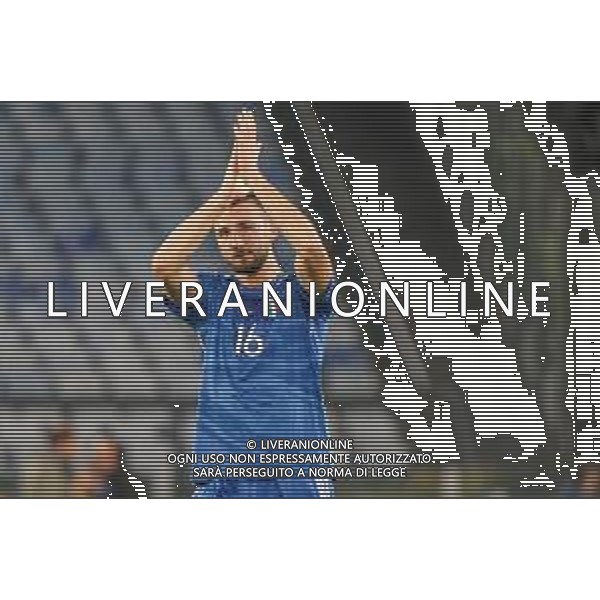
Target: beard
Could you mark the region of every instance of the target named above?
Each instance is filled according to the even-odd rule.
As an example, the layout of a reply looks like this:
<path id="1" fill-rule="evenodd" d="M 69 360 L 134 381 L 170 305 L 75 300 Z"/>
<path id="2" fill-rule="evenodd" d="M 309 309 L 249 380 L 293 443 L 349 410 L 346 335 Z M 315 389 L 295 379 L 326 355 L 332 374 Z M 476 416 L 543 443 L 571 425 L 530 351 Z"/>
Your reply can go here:
<path id="1" fill-rule="evenodd" d="M 258 254 L 253 251 L 246 253 L 240 253 L 234 256 L 233 260 L 230 263 L 234 271 L 239 274 L 246 275 L 252 275 L 257 273 L 264 265 L 268 257 L 268 252 Z"/>

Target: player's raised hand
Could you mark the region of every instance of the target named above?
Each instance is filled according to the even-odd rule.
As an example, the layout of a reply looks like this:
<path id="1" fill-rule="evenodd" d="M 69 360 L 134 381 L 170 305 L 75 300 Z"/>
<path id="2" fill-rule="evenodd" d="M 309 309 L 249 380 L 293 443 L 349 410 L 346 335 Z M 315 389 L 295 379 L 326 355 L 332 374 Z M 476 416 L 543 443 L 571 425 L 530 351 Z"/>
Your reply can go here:
<path id="1" fill-rule="evenodd" d="M 256 122 L 255 117 L 252 111 L 246 110 L 240 113 L 237 118 L 234 130 L 235 141 L 234 144 L 234 154 L 236 155 L 238 174 L 245 179 L 251 178 L 259 171 L 258 162 L 261 148 L 258 140 Z"/>
<path id="2" fill-rule="evenodd" d="M 246 142 L 256 137 L 256 133 L 252 134 L 252 126 L 253 116 L 250 111 L 245 111 L 237 115 L 233 129 L 233 143 L 224 177 L 221 186 L 213 198 L 227 202 L 239 192 L 248 187 L 244 180 L 244 171 L 249 171 L 250 165 L 254 162 L 250 155 L 251 154 L 246 147 Z M 248 146 L 252 147 L 249 142 Z"/>

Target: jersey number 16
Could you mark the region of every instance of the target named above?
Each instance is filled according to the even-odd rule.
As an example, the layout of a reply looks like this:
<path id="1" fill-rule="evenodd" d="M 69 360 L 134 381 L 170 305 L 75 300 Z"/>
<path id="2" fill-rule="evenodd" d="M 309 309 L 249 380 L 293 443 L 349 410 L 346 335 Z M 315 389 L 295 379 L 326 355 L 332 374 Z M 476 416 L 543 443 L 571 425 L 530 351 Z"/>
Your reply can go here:
<path id="1" fill-rule="evenodd" d="M 235 355 L 258 356 L 263 352 L 264 344 L 263 340 L 256 332 L 256 323 L 249 328 L 242 325 L 238 327 L 237 331 L 235 349 Z"/>

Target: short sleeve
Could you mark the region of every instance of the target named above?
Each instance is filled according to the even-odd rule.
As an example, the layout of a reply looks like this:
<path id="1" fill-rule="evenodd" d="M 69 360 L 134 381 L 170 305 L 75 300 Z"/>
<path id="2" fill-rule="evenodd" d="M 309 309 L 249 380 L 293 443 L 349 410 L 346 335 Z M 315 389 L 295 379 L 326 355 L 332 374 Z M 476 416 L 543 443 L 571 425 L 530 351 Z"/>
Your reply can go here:
<path id="1" fill-rule="evenodd" d="M 202 286 L 203 294 L 199 301 L 200 305 L 203 309 L 207 316 L 202 316 L 193 305 L 188 304 L 185 318 L 183 315 L 180 304 L 167 296 L 165 296 L 163 302 L 166 309 L 173 315 L 177 317 L 193 327 L 198 328 L 205 324 L 206 322 L 214 312 L 214 305 L 216 294 L 221 286 L 222 276 L 216 273 L 204 273 L 195 280 Z"/>
<path id="2" fill-rule="evenodd" d="M 164 306 L 171 314 L 179 318 L 188 324 L 196 328 L 202 325 L 202 323 L 208 318 L 200 315 L 193 306 L 188 306 L 185 318 L 182 314 L 180 305 L 169 297 L 167 295 L 164 299 Z"/>
<path id="3" fill-rule="evenodd" d="M 316 294 L 315 301 L 315 316 L 311 318 L 316 320 L 318 323 L 323 322 L 332 314 L 332 304 L 331 302 L 333 290 L 335 287 L 336 282 L 333 277 L 328 283 L 325 290 L 320 294 Z M 299 280 L 295 278 L 299 291 L 301 301 L 306 314 L 310 315 L 310 293 L 301 285 Z"/>

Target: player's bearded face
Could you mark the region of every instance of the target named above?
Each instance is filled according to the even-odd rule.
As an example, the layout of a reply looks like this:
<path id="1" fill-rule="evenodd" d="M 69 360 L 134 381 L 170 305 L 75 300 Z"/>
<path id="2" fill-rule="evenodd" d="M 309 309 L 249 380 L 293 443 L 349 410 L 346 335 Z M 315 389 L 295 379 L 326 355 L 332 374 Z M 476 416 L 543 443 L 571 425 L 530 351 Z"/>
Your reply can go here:
<path id="1" fill-rule="evenodd" d="M 227 212 L 217 231 L 217 236 L 220 251 L 224 259 L 236 273 L 245 274 L 253 274 L 259 271 L 267 260 L 271 249 L 273 238 L 270 224 L 263 210 L 258 206 L 252 203 L 243 203 Z"/>

